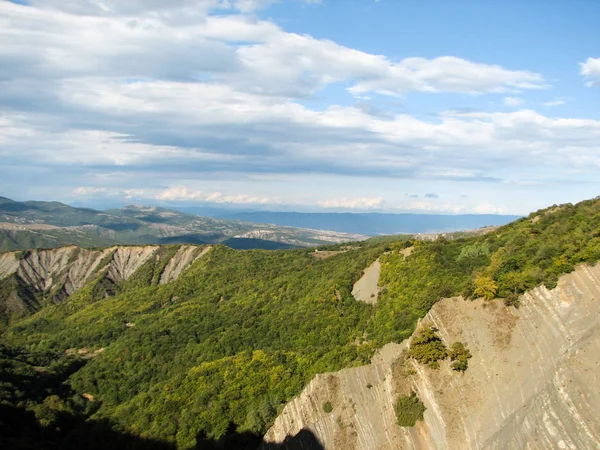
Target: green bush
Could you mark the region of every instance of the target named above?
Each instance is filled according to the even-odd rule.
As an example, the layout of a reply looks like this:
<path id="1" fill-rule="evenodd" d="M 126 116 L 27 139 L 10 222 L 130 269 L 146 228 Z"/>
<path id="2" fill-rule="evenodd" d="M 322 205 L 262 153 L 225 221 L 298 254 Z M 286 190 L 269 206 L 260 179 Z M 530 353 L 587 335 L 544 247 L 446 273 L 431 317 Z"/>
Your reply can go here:
<path id="1" fill-rule="evenodd" d="M 448 353 L 448 355 L 453 362 L 451 366 L 453 370 L 463 372 L 467 370 L 468 366 L 468 361 L 472 356 L 467 347 L 463 343 L 459 342 L 452 343 L 452 345 Z"/>
<path id="2" fill-rule="evenodd" d="M 412 340 L 410 348 L 407 355 L 422 364 L 426 364 L 432 368 L 439 368 L 439 364 L 438 361 L 445 359 L 448 355 L 447 349 L 441 339 L 437 334 L 435 328 L 431 326 L 425 326 Z"/>
<path id="3" fill-rule="evenodd" d="M 517 310 L 520 306 L 520 302 L 518 294 L 511 293 L 506 296 L 504 300 L 504 305 L 507 306 L 512 306 L 516 308 Z"/>
<path id="4" fill-rule="evenodd" d="M 328 401 L 323 404 L 323 411 L 326 413 L 330 413 L 333 411 L 333 407 L 331 403 L 331 402 Z"/>
<path id="5" fill-rule="evenodd" d="M 415 425 L 417 421 L 423 421 L 423 415 L 426 409 L 424 405 L 414 392 L 409 396 L 403 396 L 398 398 L 395 405 L 395 411 L 398 425 L 405 427 L 411 427 Z"/>

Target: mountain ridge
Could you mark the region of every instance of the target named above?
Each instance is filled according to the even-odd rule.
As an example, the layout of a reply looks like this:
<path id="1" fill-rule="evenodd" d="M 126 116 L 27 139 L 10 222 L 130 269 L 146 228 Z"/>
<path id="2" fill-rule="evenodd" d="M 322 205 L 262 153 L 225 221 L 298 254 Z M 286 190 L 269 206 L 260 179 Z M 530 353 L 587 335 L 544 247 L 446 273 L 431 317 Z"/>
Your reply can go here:
<path id="1" fill-rule="evenodd" d="M 193 215 L 165 208 L 153 206 L 149 207 L 130 205 L 123 208 L 100 211 L 87 208 L 76 208 L 57 202 L 40 202 L 34 201 L 18 202 L 2 197 L 0 201 L 0 251 L 59 247 L 65 245 L 79 245 L 87 247 L 100 247 L 112 245 L 203 244 L 225 243 L 235 248 L 257 248 L 276 249 L 313 246 L 364 239 L 363 235 L 328 231 L 296 228 L 218 219 Z M 260 235 L 266 238 L 255 238 L 252 233 Z"/>

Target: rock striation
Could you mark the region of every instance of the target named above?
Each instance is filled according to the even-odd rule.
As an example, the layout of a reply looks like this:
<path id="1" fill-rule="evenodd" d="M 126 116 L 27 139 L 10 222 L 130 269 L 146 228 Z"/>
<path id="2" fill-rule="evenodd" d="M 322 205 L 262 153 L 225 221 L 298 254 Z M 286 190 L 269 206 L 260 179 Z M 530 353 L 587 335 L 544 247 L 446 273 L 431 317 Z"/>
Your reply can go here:
<path id="1" fill-rule="evenodd" d="M 171 256 L 161 256 L 160 246 L 115 246 L 99 250 L 85 249 L 74 246 L 43 250 L 33 250 L 26 252 L 10 252 L 0 254 L 0 280 L 4 282 L 12 281 L 13 289 L 0 307 L 0 312 L 7 314 L 24 312 L 37 309 L 40 296 L 54 302 L 60 301 L 76 292 L 92 281 L 102 278 L 114 286 L 129 279 L 147 262 L 154 258 L 169 257 L 160 276 L 159 282 L 163 284 L 175 280 L 198 259 L 210 250 L 210 246 L 181 245 Z"/>
<path id="2" fill-rule="evenodd" d="M 160 278 L 160 284 L 168 283 L 175 280 L 199 258 L 205 255 L 213 247 L 205 246 L 181 245 L 176 254 L 168 262 Z"/>
<path id="3" fill-rule="evenodd" d="M 283 442 L 288 435 L 296 435 L 300 429 L 310 430 L 326 449 L 350 450 L 357 449 L 600 449 L 600 276 L 600 264 L 593 267 L 582 265 L 570 274 L 563 276 L 554 290 L 537 287 L 523 295 L 519 309 L 504 306 L 502 301 L 466 301 L 460 297 L 445 299 L 437 303 L 424 320 L 436 326 L 447 346 L 457 341 L 465 342 L 473 356 L 465 373 L 454 372 L 445 360 L 437 370 L 422 366 L 403 355 L 409 343 L 385 345 L 375 356 L 370 365 L 316 376 L 298 397 L 286 406 L 264 438 L 267 443 Z M 406 395 L 411 391 L 415 391 L 427 408 L 422 422 L 411 428 L 396 426 L 393 406 L 398 395 Z M 322 406 L 328 401 L 333 410 L 327 414 Z"/>

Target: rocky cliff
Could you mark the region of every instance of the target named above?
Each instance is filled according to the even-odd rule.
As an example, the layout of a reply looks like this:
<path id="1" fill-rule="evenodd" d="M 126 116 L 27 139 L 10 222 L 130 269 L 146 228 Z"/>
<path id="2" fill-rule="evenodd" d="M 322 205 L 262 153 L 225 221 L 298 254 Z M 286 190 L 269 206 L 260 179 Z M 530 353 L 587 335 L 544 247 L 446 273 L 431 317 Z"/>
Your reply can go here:
<path id="1" fill-rule="evenodd" d="M 288 435 L 295 435 L 302 429 L 310 429 L 326 449 L 594 449 L 600 448 L 600 298 L 600 265 L 578 267 L 576 271 L 562 277 L 556 289 L 536 288 L 522 296 L 520 309 L 505 307 L 501 301 L 466 301 L 461 298 L 444 299 L 436 304 L 425 319 L 437 327 L 447 346 L 456 341 L 466 342 L 473 356 L 465 373 L 456 373 L 445 360 L 437 370 L 421 365 L 403 356 L 408 344 L 388 344 L 379 351 L 370 365 L 316 376 L 298 397 L 287 405 L 264 438 L 266 442 L 283 442 Z M 396 425 L 394 406 L 397 396 L 406 394 L 415 391 L 427 408 L 422 422 L 411 428 Z"/>
<path id="2" fill-rule="evenodd" d="M 174 251 L 168 252 L 158 246 L 115 246 L 99 250 L 93 250 L 70 246 L 45 250 L 33 250 L 26 252 L 10 252 L 0 254 L 0 279 L 4 283 L 11 282 L 10 286 L 6 288 L 4 302 L 0 306 L 0 313 L 9 314 L 35 310 L 39 305 L 40 298 L 53 302 L 59 301 L 76 292 L 91 281 L 102 279 L 115 286 L 127 280 L 152 258 L 163 263 L 159 283 L 163 284 L 173 281 L 195 261 L 210 250 L 210 246 L 181 245 Z"/>

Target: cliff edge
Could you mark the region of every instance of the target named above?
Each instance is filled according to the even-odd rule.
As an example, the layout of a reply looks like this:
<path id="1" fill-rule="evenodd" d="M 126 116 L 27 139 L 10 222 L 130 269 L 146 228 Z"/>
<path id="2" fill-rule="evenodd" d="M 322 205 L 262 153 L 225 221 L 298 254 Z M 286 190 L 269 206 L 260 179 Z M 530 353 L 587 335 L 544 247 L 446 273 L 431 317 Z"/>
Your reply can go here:
<path id="1" fill-rule="evenodd" d="M 370 365 L 316 376 L 296 399 L 287 404 L 265 437 L 266 443 L 283 442 L 288 435 L 296 435 L 302 428 L 312 431 L 325 449 L 356 450 L 379 449 L 600 449 L 600 299 L 600 264 L 592 267 L 584 265 L 560 279 L 556 289 L 536 288 L 521 296 L 519 309 L 504 306 L 501 300 L 484 300 L 466 301 L 459 297 L 443 299 L 434 306 L 424 320 L 435 326 L 446 345 L 459 341 L 466 343 L 473 356 L 465 373 L 454 372 L 447 361 L 442 362 L 439 369 L 432 369 L 404 357 L 409 343 L 385 345 L 375 356 Z M 422 422 L 413 427 L 401 427 L 396 424 L 394 406 L 397 396 L 415 391 L 427 408 Z"/>

